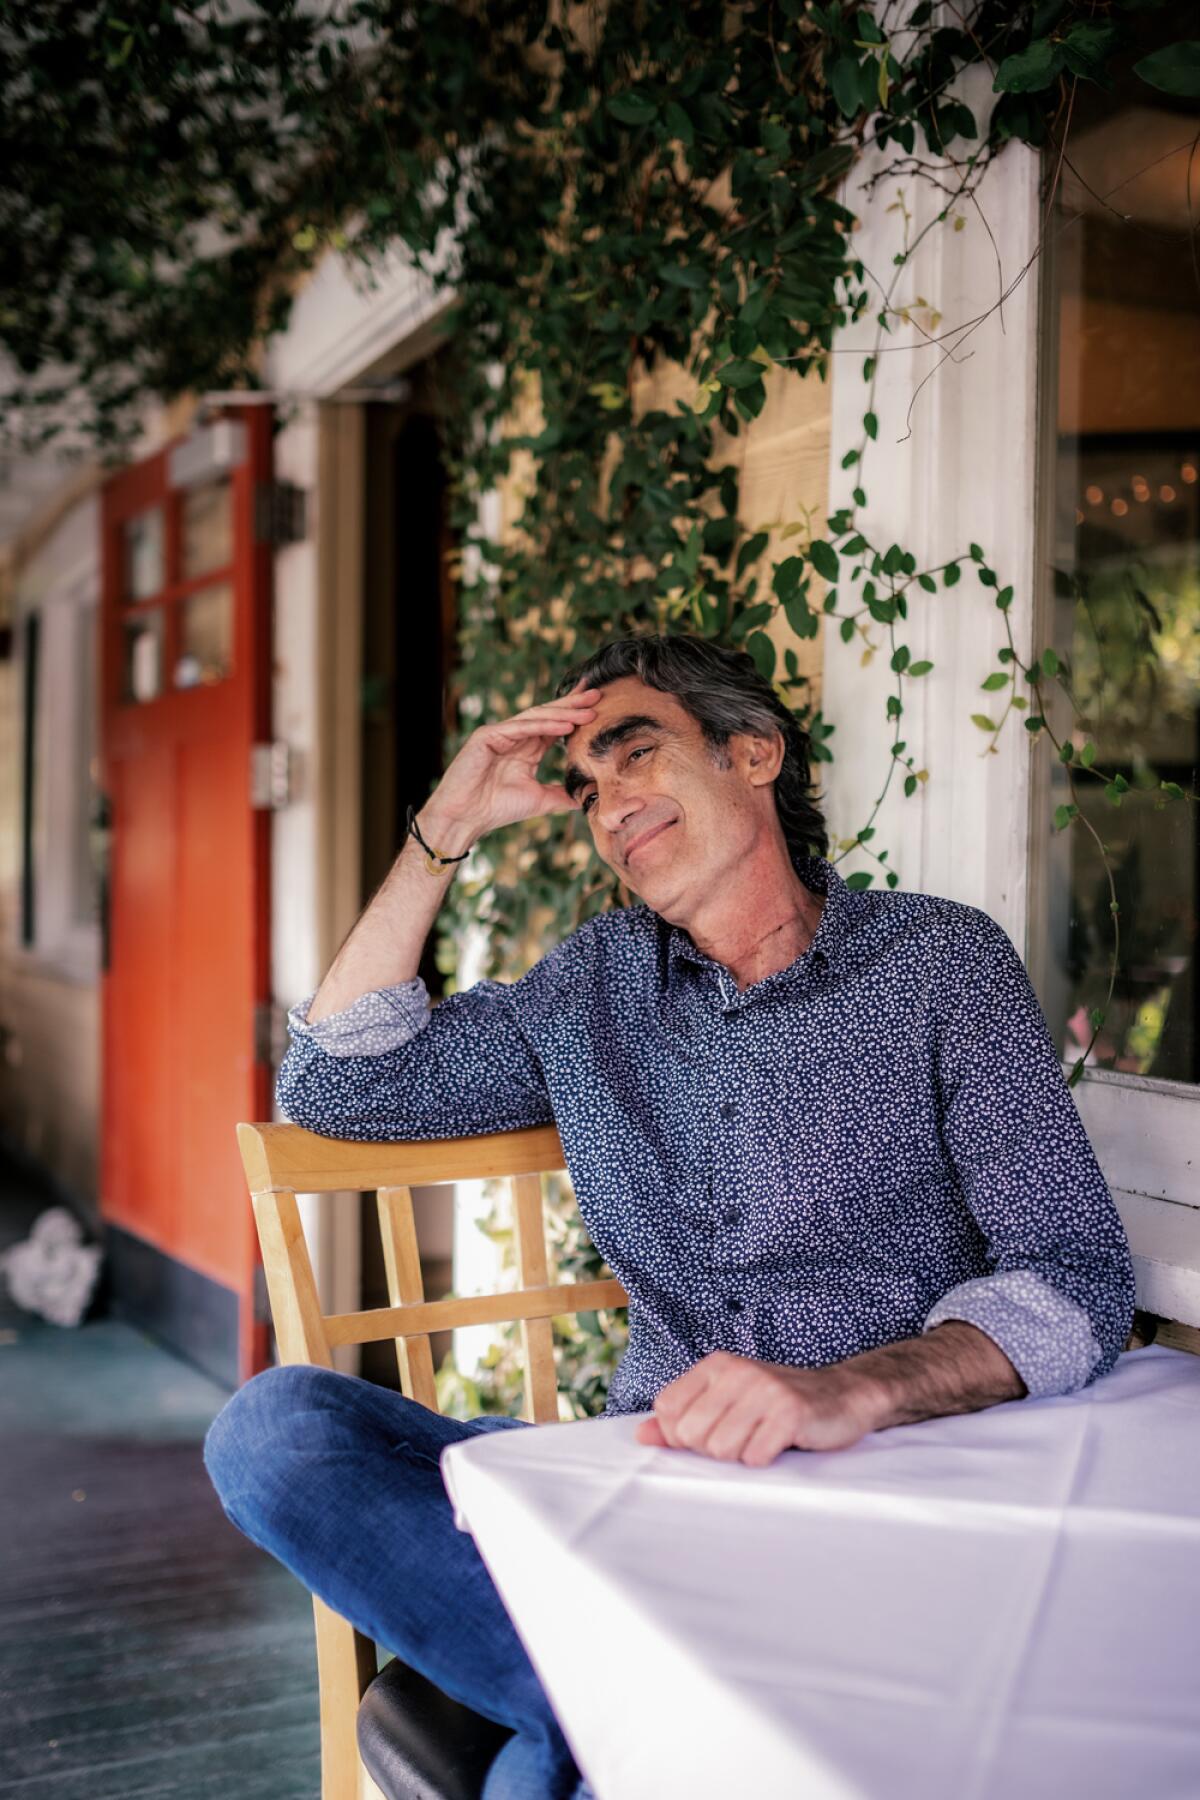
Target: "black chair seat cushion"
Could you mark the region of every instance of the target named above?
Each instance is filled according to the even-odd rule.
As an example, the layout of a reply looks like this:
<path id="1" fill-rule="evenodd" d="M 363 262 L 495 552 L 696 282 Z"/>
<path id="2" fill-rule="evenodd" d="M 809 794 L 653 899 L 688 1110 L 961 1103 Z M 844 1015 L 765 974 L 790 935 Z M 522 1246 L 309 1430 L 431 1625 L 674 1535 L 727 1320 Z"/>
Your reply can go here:
<path id="1" fill-rule="evenodd" d="M 411 1667 L 392 1658 L 366 1690 L 357 1713 L 357 1735 L 361 1759 L 387 1800 L 480 1800 L 487 1771 L 504 1743 L 513 1735 L 510 1730 L 487 1719 L 452 1698 Z"/>

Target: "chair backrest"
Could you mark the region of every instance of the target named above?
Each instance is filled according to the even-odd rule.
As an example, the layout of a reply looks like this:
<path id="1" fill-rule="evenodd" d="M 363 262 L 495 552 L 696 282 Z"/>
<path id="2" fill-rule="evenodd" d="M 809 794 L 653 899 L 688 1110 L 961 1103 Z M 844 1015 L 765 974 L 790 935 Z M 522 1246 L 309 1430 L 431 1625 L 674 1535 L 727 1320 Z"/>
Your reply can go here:
<path id="1" fill-rule="evenodd" d="M 281 1361 L 331 1366 L 334 1347 L 395 1338 L 403 1393 L 436 1411 L 437 1401 L 429 1334 L 457 1327 L 520 1320 L 527 1418 L 540 1424 L 559 1417 L 552 1340 L 553 1317 L 628 1304 L 625 1290 L 616 1279 L 551 1284 L 548 1275 L 541 1175 L 565 1169 L 560 1139 L 552 1126 L 459 1139 L 408 1143 L 362 1144 L 324 1138 L 290 1124 L 241 1124 L 238 1137 L 256 1220 Z M 501 1176 L 511 1181 L 519 1284 L 513 1291 L 427 1302 L 423 1291 L 411 1187 Z M 325 1314 L 321 1309 L 297 1205 L 297 1193 L 376 1190 L 390 1306 L 349 1313 Z"/>

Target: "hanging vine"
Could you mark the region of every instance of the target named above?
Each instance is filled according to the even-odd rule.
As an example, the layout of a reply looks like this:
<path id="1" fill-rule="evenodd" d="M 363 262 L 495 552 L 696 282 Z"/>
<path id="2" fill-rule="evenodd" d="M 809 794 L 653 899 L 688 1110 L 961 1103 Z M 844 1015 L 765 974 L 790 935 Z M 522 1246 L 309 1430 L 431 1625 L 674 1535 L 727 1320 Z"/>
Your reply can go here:
<path id="1" fill-rule="evenodd" d="M 0 0 L 0 346 L 10 369 L 4 439 L 26 450 L 71 433 L 120 453 L 146 396 L 256 384 L 263 337 L 284 325 L 297 281 L 332 248 L 368 279 L 397 245 L 453 295 L 441 399 L 459 557 L 458 744 L 482 717 L 510 713 L 551 692 L 569 663 L 617 632 L 691 629 L 745 649 L 808 730 L 817 763 L 833 760 L 837 727 L 813 700 L 800 655 L 820 630 L 890 667 L 888 762 L 862 824 L 836 847 L 874 860 L 850 885 L 900 879 L 877 835 L 880 809 L 895 783 L 914 800 L 937 773 L 917 766 L 902 731 L 910 685 L 932 672 L 906 641 L 911 606 L 973 574 L 1002 616 L 997 666 L 982 675 L 977 723 L 985 755 L 1016 714 L 1065 769 L 1071 792 L 1054 825 L 1090 833 L 1111 889 L 1111 997 L 1119 959 L 1120 906 L 1106 847 L 1080 803 L 1080 784 L 1099 782 L 1117 807 L 1130 785 L 1055 720 L 1074 700 L 1070 654 L 1048 646 L 1024 663 L 1009 624 L 1014 591 L 976 543 L 929 569 L 903 544 L 876 541 L 867 490 L 879 352 L 899 321 L 939 342 L 963 341 L 922 299 L 900 306 L 897 287 L 918 245 L 904 193 L 923 182 L 943 200 L 926 230 L 961 228 L 1010 140 L 1046 150 L 1051 192 L 1063 164 L 1076 90 L 1134 62 L 1135 78 L 1191 102 L 1200 96 L 1200 43 L 1174 41 L 1171 6 L 1148 0 L 988 0 L 944 5 L 788 0 L 551 6 L 542 1 L 337 0 L 319 17 L 288 0 L 138 7 L 102 0 Z M 824 380 L 836 332 L 875 316 L 875 349 L 863 359 L 862 439 L 843 461 L 855 473 L 852 500 L 815 533 L 810 517 L 748 524 L 735 441 L 763 411 L 772 372 Z M 487 973 L 515 973 L 619 894 L 576 816 L 535 821 L 490 838 L 451 895 L 441 957 L 449 975 L 467 922 L 487 926 Z M 891 282 L 880 293 L 856 256 L 844 180 L 869 146 L 880 164 L 869 185 L 899 178 L 904 241 Z M 503 540 L 482 526 L 484 496 L 519 483 L 524 507 Z M 957 97 L 963 72 L 983 65 L 994 79 L 986 118 Z M 1160 782 L 1159 803 L 1196 802 L 1179 783 Z M 1071 1076 L 1079 1075 L 1105 1020 L 1106 998 Z"/>

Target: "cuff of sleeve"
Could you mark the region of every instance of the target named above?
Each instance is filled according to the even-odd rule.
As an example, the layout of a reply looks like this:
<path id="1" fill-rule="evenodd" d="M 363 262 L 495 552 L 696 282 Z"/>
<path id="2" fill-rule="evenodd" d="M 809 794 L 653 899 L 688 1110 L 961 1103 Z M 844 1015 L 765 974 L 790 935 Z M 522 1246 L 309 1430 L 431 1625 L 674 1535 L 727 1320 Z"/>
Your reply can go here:
<path id="1" fill-rule="evenodd" d="M 410 981 L 366 993 L 343 1010 L 310 1024 L 306 1016 L 314 995 L 310 993 L 287 1012 L 289 1030 L 295 1038 L 306 1038 L 324 1052 L 339 1057 L 374 1056 L 393 1050 L 412 1040 L 427 1023 L 430 1012 L 429 995 L 422 978 L 418 977 Z"/>
<path id="2" fill-rule="evenodd" d="M 923 1333 L 951 1319 L 971 1323 L 991 1338 L 1010 1360 L 1028 1390 L 1028 1397 L 1035 1398 L 1074 1392 L 1085 1384 L 1102 1355 L 1086 1311 L 1029 1270 L 1008 1270 L 959 1284 L 938 1301 L 924 1322 Z"/>

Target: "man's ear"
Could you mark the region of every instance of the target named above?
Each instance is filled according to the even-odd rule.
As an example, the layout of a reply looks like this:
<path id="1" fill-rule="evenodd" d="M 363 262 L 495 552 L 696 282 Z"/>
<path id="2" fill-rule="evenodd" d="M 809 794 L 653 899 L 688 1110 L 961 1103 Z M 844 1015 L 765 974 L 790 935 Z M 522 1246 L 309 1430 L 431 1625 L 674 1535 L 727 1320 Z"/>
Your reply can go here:
<path id="1" fill-rule="evenodd" d="M 756 786 L 766 785 L 774 781 L 779 775 L 786 749 L 783 733 L 776 731 L 768 735 L 753 733 L 733 733 L 730 740 L 739 770 L 747 781 Z"/>

